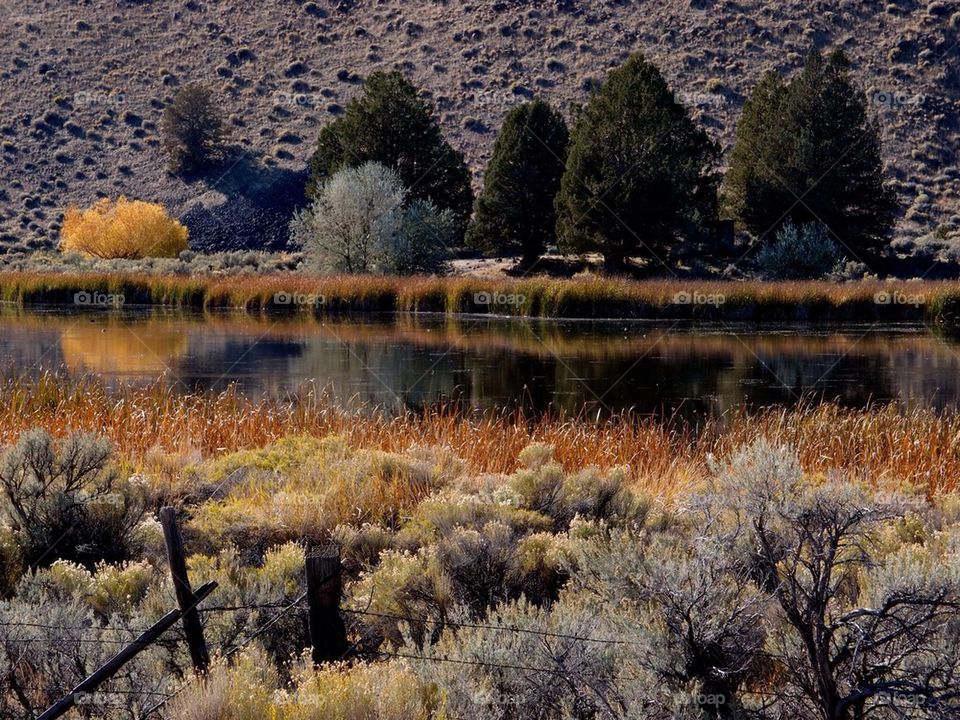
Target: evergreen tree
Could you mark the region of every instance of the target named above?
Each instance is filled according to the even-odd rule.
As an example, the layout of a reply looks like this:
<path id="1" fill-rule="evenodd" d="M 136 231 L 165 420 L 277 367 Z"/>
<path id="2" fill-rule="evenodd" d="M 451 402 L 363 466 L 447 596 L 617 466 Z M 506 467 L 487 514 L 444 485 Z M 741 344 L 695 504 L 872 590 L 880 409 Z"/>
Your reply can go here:
<path id="1" fill-rule="evenodd" d="M 163 147 L 169 157 L 169 169 L 175 173 L 189 174 L 201 172 L 222 158 L 226 138 L 228 134 L 223 121 L 223 114 L 214 101 L 212 91 L 202 84 L 191 83 L 178 92 L 170 105 L 165 108 L 160 127 Z"/>
<path id="2" fill-rule="evenodd" d="M 893 192 L 884 186 L 878 123 L 868 117 L 865 95 L 853 86 L 846 57 L 839 49 L 825 58 L 817 50 L 812 50 L 801 73 L 787 84 L 775 73 L 769 73 L 756 88 L 740 119 L 723 192 L 729 211 L 757 236 L 770 236 L 787 221 L 798 226 L 813 222 L 824 224 L 839 243 L 859 260 L 866 261 L 882 248 L 892 226 L 896 206 Z"/>
<path id="3" fill-rule="evenodd" d="M 461 153 L 454 150 L 444 139 L 426 104 L 418 97 L 416 89 L 398 72 L 375 72 L 365 80 L 362 96 L 350 102 L 344 115 L 322 129 L 319 136 L 317 149 L 311 161 L 312 176 L 307 193 L 313 197 L 327 180 L 344 167 L 357 167 L 369 162 L 376 162 L 395 169 L 399 174 L 412 199 L 430 200 L 441 210 L 448 210 L 454 215 L 461 237 L 469 218 L 473 202 L 470 174 Z"/>
<path id="4" fill-rule="evenodd" d="M 468 245 L 501 254 L 521 254 L 521 266 L 529 268 L 536 262 L 556 233 L 555 201 L 560 185 L 568 143 L 568 131 L 562 116 L 543 101 L 537 100 L 514 107 L 508 114 L 496 142 L 486 173 L 483 193 L 476 202 L 473 221 L 466 236 Z"/>
<path id="5" fill-rule="evenodd" d="M 559 239 L 562 247 L 572 252 L 600 251 L 610 269 L 622 268 L 629 257 L 664 258 L 678 238 L 694 239 L 715 218 L 717 179 L 713 169 L 719 154 L 717 146 L 696 126 L 653 64 L 636 53 L 621 67 L 611 72 L 602 87 L 592 96 L 573 124 L 569 154 L 557 201 Z"/>

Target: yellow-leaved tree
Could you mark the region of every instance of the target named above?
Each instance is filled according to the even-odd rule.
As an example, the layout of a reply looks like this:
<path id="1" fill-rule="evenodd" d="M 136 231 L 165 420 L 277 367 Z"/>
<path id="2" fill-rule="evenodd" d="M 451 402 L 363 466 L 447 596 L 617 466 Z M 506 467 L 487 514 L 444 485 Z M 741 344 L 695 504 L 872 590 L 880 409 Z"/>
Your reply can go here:
<path id="1" fill-rule="evenodd" d="M 170 217 L 163 205 L 136 200 L 129 200 L 121 195 L 115 202 L 104 197 L 89 209 L 81 211 L 72 205 L 66 212 L 61 234 L 61 248 L 63 252 L 75 251 L 95 257 L 109 259 L 136 259 L 146 257 L 174 257 L 187 248 L 188 230 L 184 225 Z"/>

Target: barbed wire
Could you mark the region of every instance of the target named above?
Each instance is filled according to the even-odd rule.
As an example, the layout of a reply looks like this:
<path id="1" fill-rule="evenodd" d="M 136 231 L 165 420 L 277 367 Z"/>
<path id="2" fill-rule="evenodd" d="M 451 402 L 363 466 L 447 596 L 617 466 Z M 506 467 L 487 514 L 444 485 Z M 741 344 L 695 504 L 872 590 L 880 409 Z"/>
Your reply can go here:
<path id="1" fill-rule="evenodd" d="M 257 637 L 278 622 L 286 613 L 295 608 L 306 598 L 307 594 L 305 590 L 301 595 L 290 603 L 266 623 L 262 625 L 248 636 L 244 641 L 235 647 L 225 652 L 224 657 L 229 658 L 244 648 Z M 156 712 L 168 702 L 180 694 L 196 680 L 198 676 L 192 675 L 169 695 L 145 711 L 143 717 L 145 718 Z"/>
<path id="2" fill-rule="evenodd" d="M 426 618 L 417 618 L 396 614 L 341 608 L 341 611 L 346 613 L 394 619 L 408 622 L 425 623 L 456 628 L 479 629 L 521 633 L 547 637 L 605 644 L 630 645 L 640 645 L 641 643 L 622 639 L 602 638 L 562 633 L 554 631 L 541 630 L 511 626 L 493 625 L 445 620 L 437 620 Z"/>

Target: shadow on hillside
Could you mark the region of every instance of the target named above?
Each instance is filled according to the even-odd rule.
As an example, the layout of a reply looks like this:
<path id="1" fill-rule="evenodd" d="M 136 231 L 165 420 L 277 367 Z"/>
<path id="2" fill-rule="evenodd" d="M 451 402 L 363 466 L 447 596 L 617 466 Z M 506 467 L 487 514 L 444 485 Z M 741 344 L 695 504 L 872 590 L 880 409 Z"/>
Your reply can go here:
<path id="1" fill-rule="evenodd" d="M 288 225 L 295 211 L 305 203 L 304 190 L 308 174 L 306 169 L 296 170 L 268 164 L 263 158 L 239 147 L 231 147 L 225 161 L 195 181 L 199 193 L 180 217 L 190 231 L 191 249 L 201 252 L 240 251 L 284 251 L 288 245 Z"/>

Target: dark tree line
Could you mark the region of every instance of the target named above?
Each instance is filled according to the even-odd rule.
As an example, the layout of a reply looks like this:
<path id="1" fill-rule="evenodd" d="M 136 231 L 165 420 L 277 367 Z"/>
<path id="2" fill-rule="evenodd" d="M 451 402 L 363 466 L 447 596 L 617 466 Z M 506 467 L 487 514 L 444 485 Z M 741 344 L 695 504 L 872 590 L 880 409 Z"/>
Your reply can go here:
<path id="1" fill-rule="evenodd" d="M 812 49 L 801 72 L 789 81 L 773 70 L 763 77 L 742 110 L 725 178 L 718 173 L 719 149 L 692 117 L 653 63 L 637 53 L 616 69 L 574 114 L 569 131 L 561 114 L 541 99 L 512 108 L 496 140 L 481 194 L 474 200 L 469 171 L 462 155 L 445 140 L 428 104 L 399 72 L 375 72 L 366 79 L 362 94 L 347 105 L 344 115 L 322 128 L 312 160 L 308 194 L 314 197 L 338 170 L 374 162 L 397 170 L 411 201 L 426 201 L 454 217 L 460 244 L 491 254 L 520 257 L 520 268 L 531 270 L 550 245 L 568 253 L 600 253 L 608 269 L 621 271 L 637 258 L 651 268 L 666 269 L 684 255 L 719 260 L 730 250 L 718 241 L 718 218 L 731 218 L 755 237 L 768 258 L 806 256 L 808 246 L 789 248 L 790 238 L 826 238 L 844 257 L 871 265 L 884 253 L 897 209 L 892 190 L 884 184 L 878 124 L 869 114 L 865 95 L 852 81 L 848 60 L 839 49 L 825 56 Z M 194 84 L 182 90 L 165 114 L 163 128 L 173 170 L 188 173 L 204 168 L 221 153 L 225 132 L 210 92 Z M 819 270 L 801 266 L 780 272 L 787 277 Z"/>

